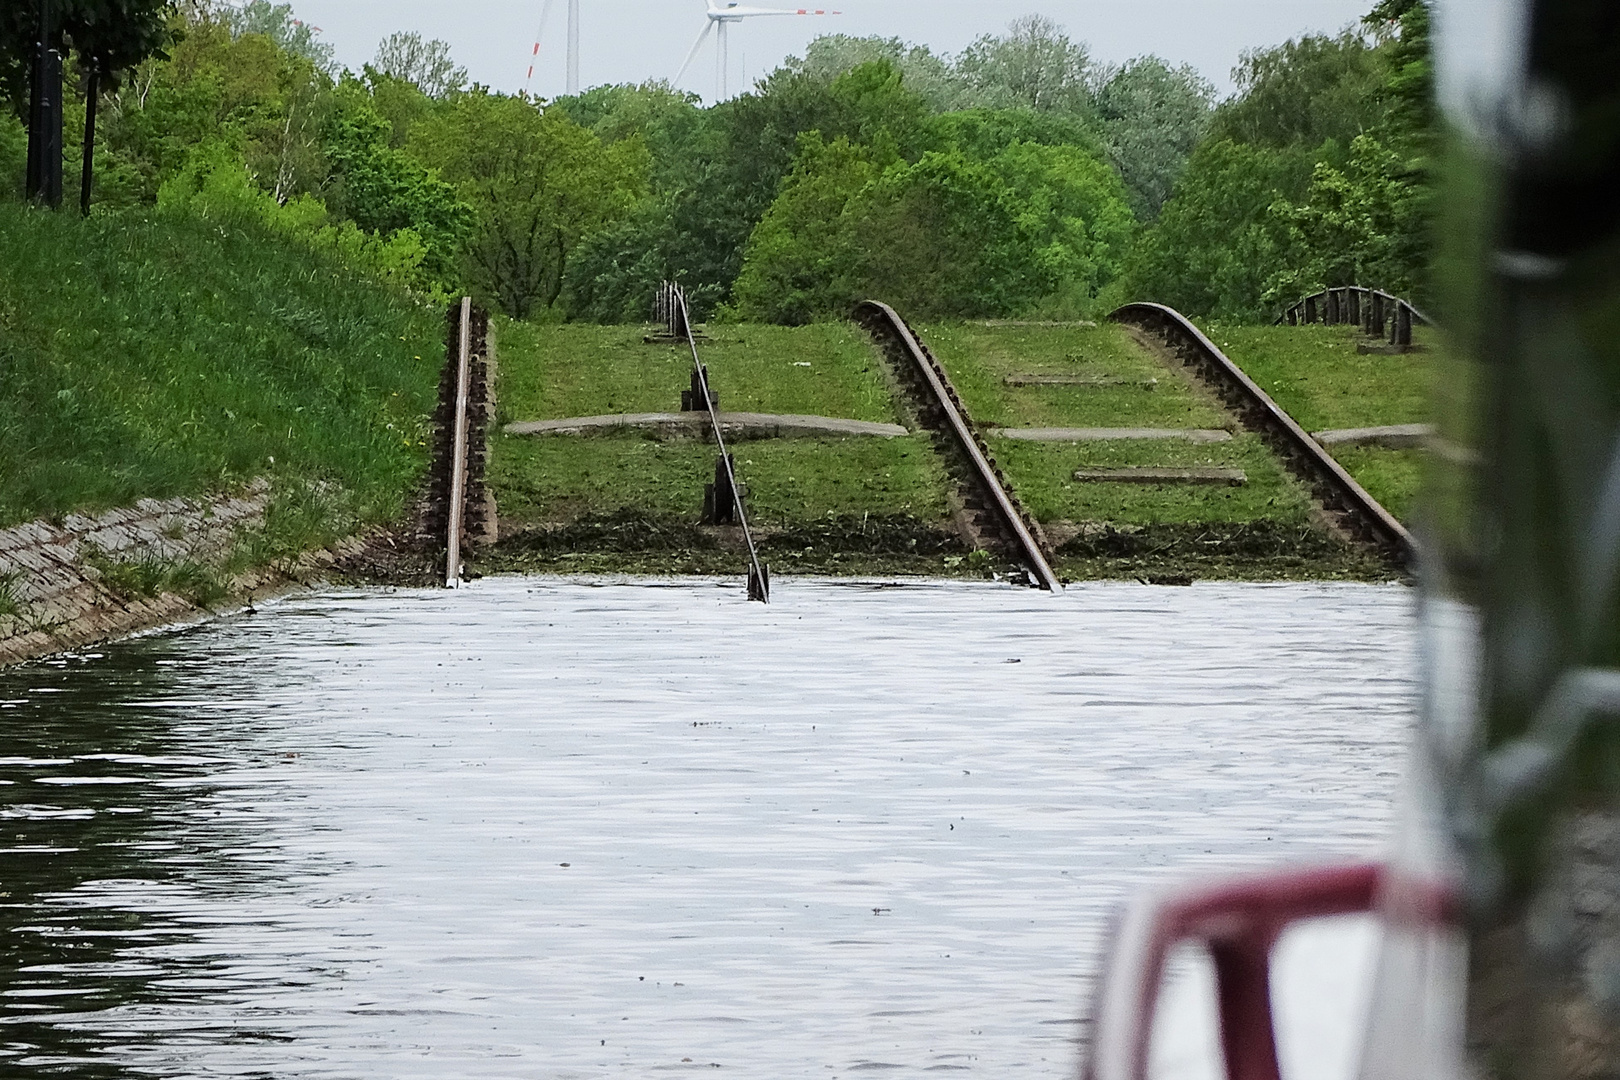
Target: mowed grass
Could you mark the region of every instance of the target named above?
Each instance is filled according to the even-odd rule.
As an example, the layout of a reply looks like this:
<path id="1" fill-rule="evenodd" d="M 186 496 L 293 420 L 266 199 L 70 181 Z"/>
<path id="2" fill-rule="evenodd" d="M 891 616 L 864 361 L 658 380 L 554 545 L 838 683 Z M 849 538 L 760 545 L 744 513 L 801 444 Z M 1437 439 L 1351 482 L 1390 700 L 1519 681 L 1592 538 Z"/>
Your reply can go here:
<path id="1" fill-rule="evenodd" d="M 1345 326 L 1228 326 L 1216 324 L 1203 327 L 1207 335 L 1307 431 L 1419 423 L 1431 419 L 1432 353 L 1419 352 L 1397 355 L 1357 355 L 1356 344 L 1364 339 L 1354 328 Z M 1435 344 L 1437 336 L 1418 327 L 1415 339 L 1421 344 Z"/>
<path id="2" fill-rule="evenodd" d="M 705 484 L 713 482 L 716 456 L 713 446 L 693 439 L 664 442 L 632 437 L 497 437 L 489 474 L 497 494 L 503 527 L 551 524 L 626 511 L 696 521 L 701 509 Z M 946 516 L 944 475 L 925 438 L 897 439 L 793 439 L 737 443 L 732 449 L 751 521 L 764 528 L 785 527 L 825 517 L 906 514 L 931 522 Z"/>
<path id="3" fill-rule="evenodd" d="M 1183 442 L 1114 441 L 1073 444 L 1041 444 L 998 439 L 993 445 L 997 459 L 1016 485 L 1021 500 L 1039 521 L 1106 522 L 1133 525 L 1176 524 L 1194 522 L 1241 523 L 1266 520 L 1287 524 L 1307 522 L 1312 503 L 1306 491 L 1286 473 L 1278 459 L 1253 435 L 1244 434 L 1225 444 L 1196 445 Z M 1243 469 L 1247 482 L 1243 485 L 1144 484 L 1074 480 L 1075 470 L 1135 467 L 1192 467 L 1209 466 Z"/>
<path id="4" fill-rule="evenodd" d="M 711 441 L 693 439 L 664 441 L 631 432 L 583 437 L 494 435 L 489 469 L 505 530 L 625 512 L 697 521 L 705 484 L 712 482 L 717 455 Z M 946 477 L 925 436 L 900 438 L 832 438 L 747 441 L 731 445 L 752 521 L 765 528 L 785 528 L 829 517 L 905 514 L 929 523 L 947 518 Z M 686 348 L 643 342 L 647 328 L 501 323 L 498 336 L 500 422 L 623 413 L 678 411 L 692 369 Z M 901 420 L 880 360 L 864 334 L 848 324 L 803 327 L 715 326 L 698 346 L 725 411 L 807 414 L 892 423 Z"/>
<path id="5" fill-rule="evenodd" d="M 1119 325 L 1068 328 L 968 325 L 932 326 L 920 332 L 946 368 L 975 421 L 983 427 L 1174 428 L 1231 429 L 1231 419 L 1207 394 L 1145 350 Z M 1293 524 L 1307 520 L 1310 498 L 1255 436 L 1239 434 L 1231 442 L 1199 444 L 1178 440 L 1117 440 L 1076 443 L 1036 443 L 992 438 L 992 450 L 1027 508 L 1041 522 L 1104 522 L 1131 527 L 1196 522 L 1243 523 L 1264 520 Z M 1197 466 L 1240 468 L 1246 473 L 1246 485 L 1133 484 L 1074 480 L 1076 469 Z M 1156 386 L 1008 386 L 1007 376 L 1030 374 L 1099 377 L 1145 382 L 1156 378 Z"/>
<path id="6" fill-rule="evenodd" d="M 1437 352 L 1444 345 L 1439 334 L 1424 327 L 1415 328 L 1415 341 L 1429 350 L 1397 355 L 1359 355 L 1355 345 L 1364 339 L 1355 328 L 1344 326 L 1225 326 L 1216 324 L 1204 328 L 1214 342 L 1308 431 L 1423 423 L 1433 418 L 1431 400 Z M 1400 520 L 1411 521 L 1425 475 L 1422 450 L 1369 447 L 1329 447 L 1331 453 L 1373 497 Z"/>
<path id="7" fill-rule="evenodd" d="M 358 519 L 381 521 L 394 517 L 426 464 L 428 423 L 443 359 L 443 316 L 322 256 L 246 225 L 170 217 L 108 216 L 83 220 L 74 214 L 41 212 L 0 200 L 0 526 L 77 510 L 96 510 L 148 497 L 207 495 L 259 476 L 340 491 Z"/>
<path id="8" fill-rule="evenodd" d="M 982 426 L 1025 427 L 1169 427 L 1214 428 L 1228 424 L 1224 412 L 1143 350 L 1122 327 L 1108 323 L 1097 327 L 1034 327 L 957 324 L 919 328 L 925 343 L 946 369 L 974 420 Z M 1055 375 L 1157 382 L 1151 389 L 1140 386 L 1008 386 L 1004 380 L 1017 375 Z"/>
<path id="9" fill-rule="evenodd" d="M 575 325 L 543 326 L 502 321 L 498 327 L 501 374 L 499 411 L 502 423 L 608 414 L 680 411 L 681 392 L 689 387 L 693 361 L 686 345 L 645 344 L 646 327 Z M 878 422 L 897 422 L 895 404 L 879 360 L 864 333 L 848 323 L 828 323 L 796 328 L 748 325 L 714 327 L 698 347 L 723 410 L 824 416 Z"/>

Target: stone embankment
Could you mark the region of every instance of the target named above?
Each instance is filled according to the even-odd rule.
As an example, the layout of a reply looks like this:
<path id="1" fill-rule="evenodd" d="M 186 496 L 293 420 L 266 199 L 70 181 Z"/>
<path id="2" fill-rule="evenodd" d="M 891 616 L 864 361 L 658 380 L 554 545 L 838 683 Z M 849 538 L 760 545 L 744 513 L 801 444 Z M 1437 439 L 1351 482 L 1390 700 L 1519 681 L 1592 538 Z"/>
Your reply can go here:
<path id="1" fill-rule="evenodd" d="M 210 605 L 249 595 L 327 565 L 348 552 L 346 548 L 307 555 L 294 566 L 260 567 L 232 573 L 230 564 L 247 537 L 262 526 L 271 495 L 269 483 L 261 481 L 236 494 L 208 501 L 186 499 L 148 500 L 95 515 L 70 514 L 56 521 L 37 521 L 0 531 L 0 666 L 71 649 L 204 613 Z"/>

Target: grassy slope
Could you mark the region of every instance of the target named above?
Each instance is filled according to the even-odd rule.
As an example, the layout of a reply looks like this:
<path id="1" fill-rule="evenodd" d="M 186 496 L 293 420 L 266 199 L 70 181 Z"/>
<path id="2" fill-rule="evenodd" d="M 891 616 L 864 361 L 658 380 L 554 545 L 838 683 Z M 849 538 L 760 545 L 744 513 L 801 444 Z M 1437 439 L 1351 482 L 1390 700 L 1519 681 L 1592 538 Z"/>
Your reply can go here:
<path id="1" fill-rule="evenodd" d="M 1416 423 L 1430 420 L 1432 354 L 1422 353 L 1389 356 L 1356 354 L 1357 331 L 1349 327 L 1266 327 L 1210 325 L 1204 328 L 1214 342 L 1308 431 Z M 1335 450 L 1335 456 L 1369 492 L 1399 518 L 1410 518 L 1423 473 L 1422 451 L 1361 447 Z M 1434 335 L 1417 329 L 1419 344 L 1435 344 Z"/>
<path id="2" fill-rule="evenodd" d="M 490 465 L 504 529 L 629 511 L 695 521 L 716 461 L 712 445 L 694 440 L 663 442 L 627 433 L 584 438 L 495 436 Z M 690 354 L 678 347 L 644 344 L 642 327 L 536 326 L 503 322 L 499 328 L 500 422 L 612 413 L 677 411 L 690 376 Z M 824 518 L 903 513 L 931 523 L 946 516 L 943 475 L 924 437 L 897 439 L 797 439 L 739 443 L 733 447 L 753 518 L 768 528 L 786 528 Z M 847 324 L 825 324 L 807 327 L 726 326 L 713 329 L 714 340 L 700 344 L 713 386 L 726 410 L 808 414 L 886 422 L 898 419 L 879 361 L 862 334 Z"/>
<path id="3" fill-rule="evenodd" d="M 1200 391 L 1139 348 L 1121 328 L 980 326 L 971 325 L 931 326 L 921 333 L 946 367 L 975 420 L 987 426 L 1152 427 L 1220 428 L 1230 425 L 1226 415 Z M 1309 498 L 1253 436 L 1239 435 L 1231 443 L 1198 445 L 1169 441 L 1122 441 L 1043 445 L 995 439 L 994 452 L 1031 512 L 1041 521 L 1106 522 L 1123 525 L 1195 522 L 1242 523 L 1262 520 L 1302 526 L 1310 509 Z M 1158 486 L 1076 482 L 1073 471 L 1085 467 L 1230 465 L 1244 469 L 1250 481 L 1244 487 Z M 1157 387 L 1009 387 L 1002 380 L 1014 374 L 1063 374 L 1158 380 Z"/>
<path id="4" fill-rule="evenodd" d="M 307 251 L 250 228 L 188 220 L 48 214 L 0 202 L 0 524 L 128 503 L 138 498 L 211 493 L 264 474 L 290 489 L 320 484 L 346 492 L 346 512 L 366 521 L 392 517 L 426 462 L 426 418 L 432 407 L 443 350 L 442 317 Z"/>

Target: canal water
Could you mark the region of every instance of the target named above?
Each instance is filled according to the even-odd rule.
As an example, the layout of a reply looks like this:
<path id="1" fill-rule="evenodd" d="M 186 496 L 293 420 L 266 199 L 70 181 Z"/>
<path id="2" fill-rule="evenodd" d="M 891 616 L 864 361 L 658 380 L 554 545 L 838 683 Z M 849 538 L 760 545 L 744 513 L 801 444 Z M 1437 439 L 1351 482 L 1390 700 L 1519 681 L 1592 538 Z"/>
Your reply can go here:
<path id="1" fill-rule="evenodd" d="M 648 1076 L 689 1070 L 752 1078 L 949 1074 L 1036 1079 L 1074 1074 L 1089 982 L 1111 909 L 1129 890 L 1183 873 L 1379 849 L 1386 840 L 1414 702 L 1413 593 L 1401 587 L 1335 585 L 1079 586 L 1058 597 L 993 584 L 778 581 L 771 607 L 744 603 L 737 583 L 496 578 L 457 591 L 329 591 L 0 676 L 0 1074 L 93 1077 L 451 1078 Z"/>

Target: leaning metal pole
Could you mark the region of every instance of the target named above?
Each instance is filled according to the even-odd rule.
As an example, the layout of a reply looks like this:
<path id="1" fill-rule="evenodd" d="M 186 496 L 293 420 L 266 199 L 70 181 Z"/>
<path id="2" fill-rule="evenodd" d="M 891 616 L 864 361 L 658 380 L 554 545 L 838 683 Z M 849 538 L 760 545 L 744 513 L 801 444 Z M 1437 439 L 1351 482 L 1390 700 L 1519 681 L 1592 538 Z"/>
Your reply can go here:
<path id="1" fill-rule="evenodd" d="M 677 286 L 666 284 L 663 294 L 667 299 L 671 316 L 670 327 L 672 333 L 684 338 L 689 348 L 694 366 L 696 384 L 707 412 L 719 453 L 719 465 L 723 469 L 736 516 L 749 554 L 750 566 L 747 585 L 748 600 L 769 604 L 770 583 L 768 568 L 760 560 L 737 481 L 733 461 L 725 445 L 714 397 L 708 385 L 706 369 L 699 356 L 684 292 Z"/>
<path id="2" fill-rule="evenodd" d="M 1497 56 L 1481 45 L 1487 16 L 1465 0 L 1440 3 L 1442 89 L 1455 135 L 1442 207 L 1442 316 L 1464 361 L 1440 361 L 1441 431 L 1433 495 L 1420 542 L 1427 560 L 1424 629 L 1428 683 L 1424 740 L 1468 905 L 1465 1034 L 1467 1073 L 1506 1080 L 1595 1080 L 1620 1076 L 1620 123 L 1620 24 L 1613 4 L 1579 0 L 1518 0 L 1522 36 L 1501 20 Z"/>

